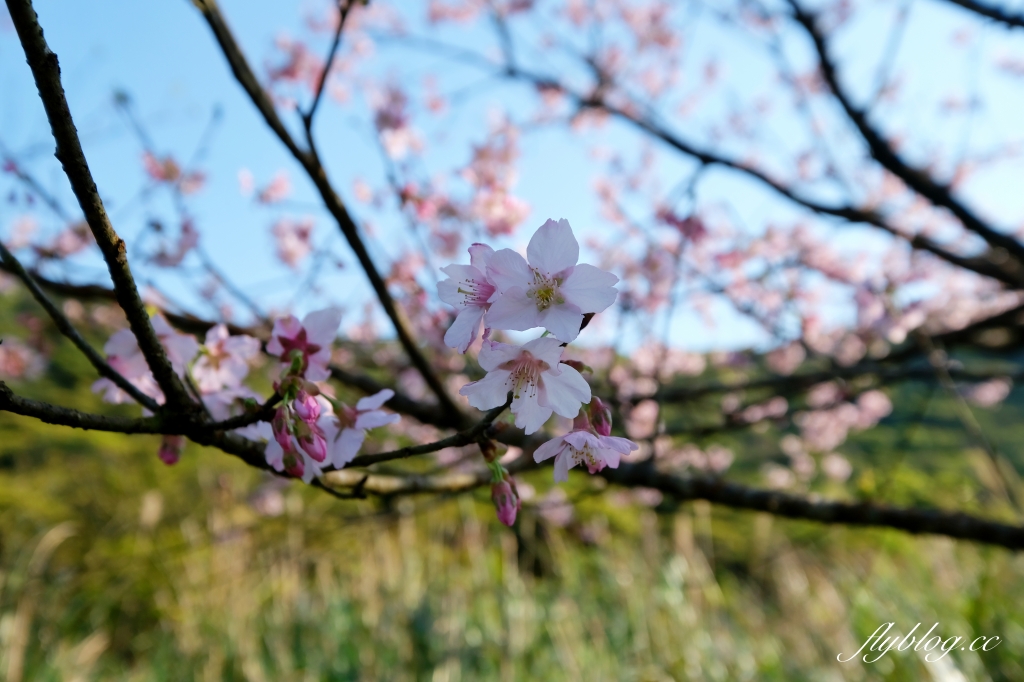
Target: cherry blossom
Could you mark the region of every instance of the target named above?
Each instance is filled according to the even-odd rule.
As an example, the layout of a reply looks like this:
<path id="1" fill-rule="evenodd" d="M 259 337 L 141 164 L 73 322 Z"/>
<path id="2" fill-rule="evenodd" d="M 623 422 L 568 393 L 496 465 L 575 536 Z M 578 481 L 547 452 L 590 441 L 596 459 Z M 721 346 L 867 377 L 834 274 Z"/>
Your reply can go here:
<path id="1" fill-rule="evenodd" d="M 623 438 L 611 436 L 600 436 L 585 428 L 580 428 L 542 444 L 534 453 L 534 460 L 539 463 L 554 457 L 554 482 L 563 482 L 568 480 L 568 470 L 580 464 L 585 464 L 591 474 L 599 472 L 606 467 L 618 468 L 622 456 L 640 448 L 634 441 Z"/>
<path id="2" fill-rule="evenodd" d="M 585 313 L 599 313 L 614 303 L 617 293 L 613 285 L 619 280 L 615 275 L 588 264 L 578 264 L 579 245 L 567 220 L 549 220 L 540 227 L 530 240 L 527 251 L 528 261 L 512 249 L 503 249 L 494 253 L 488 266 L 488 274 L 501 292 L 487 313 L 486 324 L 494 329 L 525 330 L 543 326 L 562 342 L 571 342 L 578 336 Z"/>
<path id="3" fill-rule="evenodd" d="M 199 350 L 200 354 L 192 369 L 192 374 L 201 393 L 209 393 L 225 388 L 237 388 L 249 372 L 249 362 L 260 352 L 260 343 L 258 339 L 245 335 L 230 336 L 226 325 L 218 324 L 207 332 L 204 345 Z"/>
<path id="4" fill-rule="evenodd" d="M 444 341 L 446 345 L 463 354 L 476 338 L 485 314 L 499 294 L 493 282 L 487 275 L 487 266 L 494 253 L 492 248 L 483 244 L 475 243 L 469 247 L 470 265 L 449 265 L 440 269 L 450 278 L 437 283 L 440 299 L 459 310 L 455 321 L 445 334 Z"/>
<path id="5" fill-rule="evenodd" d="M 294 269 L 298 267 L 301 261 L 309 255 L 313 248 L 311 240 L 314 227 L 314 221 L 309 218 L 298 221 L 284 219 L 280 220 L 273 225 L 271 230 L 276 242 L 277 256 L 282 262 Z"/>
<path id="6" fill-rule="evenodd" d="M 164 396 L 154 378 L 131 330 L 126 328 L 115 332 L 103 347 L 110 365 L 143 393 L 162 403 Z M 188 365 L 195 357 L 200 348 L 198 342 L 190 335 L 180 333 L 173 329 L 162 315 L 157 315 L 150 319 L 156 335 L 163 346 L 174 371 L 182 377 L 185 373 Z M 92 392 L 97 393 L 103 392 L 103 398 L 106 402 L 117 403 L 128 402 L 131 398 L 107 378 L 101 378 L 92 384 Z"/>
<path id="7" fill-rule="evenodd" d="M 550 337 L 541 337 L 522 346 L 486 341 L 478 357 L 481 367 L 488 372 L 484 379 L 466 384 L 459 393 L 468 397 L 470 404 L 478 409 L 487 410 L 503 404 L 509 391 L 514 392 L 510 410 L 517 416 L 515 424 L 529 435 L 535 432 L 555 413 L 568 418 L 575 417 L 583 403 L 589 402 L 591 396 L 590 387 L 578 371 L 560 361 L 562 348 L 558 340 Z"/>
<path id="8" fill-rule="evenodd" d="M 298 362 L 298 373 L 309 381 L 324 381 L 331 375 L 328 369 L 331 353 L 331 346 L 341 322 L 341 310 L 333 307 L 312 312 L 305 316 L 301 323 L 293 316 L 278 319 L 274 325 L 271 339 L 267 345 L 267 352 L 280 358 L 283 368 L 290 368 L 294 362 Z"/>
<path id="9" fill-rule="evenodd" d="M 329 450 L 329 462 L 336 468 L 341 468 L 351 462 L 362 446 L 367 430 L 395 423 L 401 419 L 399 414 L 385 412 L 379 408 L 394 396 L 394 390 L 385 389 L 375 394 L 360 399 L 354 408 L 338 402 L 332 403 L 333 411 L 321 418 L 320 425 L 324 432 Z"/>

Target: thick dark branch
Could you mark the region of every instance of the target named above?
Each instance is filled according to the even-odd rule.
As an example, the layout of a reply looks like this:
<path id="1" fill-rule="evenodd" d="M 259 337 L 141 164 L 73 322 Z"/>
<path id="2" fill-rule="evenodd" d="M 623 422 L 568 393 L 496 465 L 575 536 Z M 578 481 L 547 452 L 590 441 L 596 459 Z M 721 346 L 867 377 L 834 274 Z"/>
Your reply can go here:
<path id="1" fill-rule="evenodd" d="M 30 0 L 7 0 L 8 8 L 34 77 L 56 144 L 56 156 L 62 165 L 89 226 L 108 266 L 118 300 L 156 381 L 172 406 L 184 407 L 192 404 L 156 335 L 137 289 L 127 259 L 125 244 L 112 227 L 83 152 L 61 83 L 57 56 L 49 49 Z"/>
<path id="2" fill-rule="evenodd" d="M 101 376 L 107 378 L 133 398 L 137 402 L 155 413 L 161 406 L 152 398 L 143 393 L 109 365 L 103 357 L 80 335 L 60 309 L 53 304 L 22 265 L 4 245 L 0 242 L 0 255 L 6 268 L 21 279 L 37 301 L 47 312 L 61 333 L 71 341 L 86 357 Z"/>
<path id="3" fill-rule="evenodd" d="M 419 348 L 405 319 L 399 310 L 383 279 L 372 260 L 361 237 L 357 226 L 327 177 L 327 173 L 314 149 L 307 151 L 300 149 L 280 120 L 270 98 L 259 83 L 223 17 L 215 0 L 195 0 L 229 63 L 233 73 L 268 124 L 302 166 L 316 187 L 328 211 L 334 218 L 365 272 L 377 297 L 396 330 L 399 340 L 410 359 L 438 400 L 443 410 L 459 415 L 460 411 L 431 365 Z"/>
<path id="4" fill-rule="evenodd" d="M 17 396 L 4 382 L 0 381 L 0 411 L 5 411 L 37 419 L 45 423 L 84 429 L 133 434 L 148 433 L 178 433 L 167 429 L 165 419 L 159 416 L 140 418 L 132 418 L 116 416 L 97 415 Z"/>
<path id="5" fill-rule="evenodd" d="M 898 529 L 913 534 L 933 534 L 1000 546 L 1016 551 L 1024 549 L 1024 527 L 986 520 L 962 513 L 923 508 L 902 508 L 866 502 L 856 503 L 818 500 L 775 491 L 762 490 L 711 478 L 686 478 L 659 472 L 647 463 L 624 464 L 617 469 L 605 469 L 600 474 L 611 483 L 633 487 L 639 486 L 653 488 L 679 501 L 699 499 L 734 508 L 765 512 L 773 515 L 822 523 Z"/>
<path id="6" fill-rule="evenodd" d="M 486 413 L 483 419 L 471 428 L 435 442 L 416 446 L 411 446 L 387 452 L 357 456 L 348 466 L 353 467 L 361 467 L 438 451 L 450 447 L 460 447 L 479 441 L 497 418 L 509 405 L 510 401 L 503 405 L 492 409 Z"/>
<path id="7" fill-rule="evenodd" d="M 900 158 L 876 128 L 869 122 L 865 111 L 854 105 L 848 94 L 840 84 L 835 65 L 829 56 L 825 36 L 818 28 L 815 16 L 807 12 L 794 0 L 790 0 L 794 19 L 801 24 L 811 38 L 819 58 L 822 75 L 850 120 L 856 127 L 867 144 L 872 157 L 888 171 L 902 180 L 910 188 L 936 206 L 946 208 L 969 230 L 981 237 L 994 249 L 1001 249 L 1015 258 L 1018 262 L 1012 274 L 1016 276 L 1019 284 L 1024 266 L 1024 245 L 1011 236 L 997 231 L 953 196 L 951 187 L 936 181 L 923 169 L 910 166 Z"/>
<path id="8" fill-rule="evenodd" d="M 830 524 L 889 528 L 915 534 L 932 534 L 1000 546 L 1016 551 L 1024 549 L 1024 528 L 982 519 L 966 514 L 933 509 L 903 508 L 865 502 L 855 503 L 819 500 L 790 494 L 753 488 L 712 478 L 686 478 L 657 471 L 649 462 L 623 464 L 617 469 L 605 469 L 599 474 L 611 483 L 624 486 L 653 488 L 678 501 L 704 500 L 727 507 L 762 512 L 788 518 Z M 370 474 L 345 469 L 324 474 L 324 484 L 347 488 L 359 487 L 361 491 L 385 496 L 427 493 L 456 493 L 470 490 L 488 484 L 492 477 L 488 470 L 432 476 L 426 475 L 399 476 Z M 513 472 L 533 468 L 528 453 L 508 467 Z"/>
<path id="9" fill-rule="evenodd" d="M 977 2 L 973 0 L 946 0 L 952 3 L 977 14 L 1003 24 L 1008 27 L 1013 28 L 1024 28 L 1024 13 L 1014 13 L 1003 9 L 1003 8 Z"/>

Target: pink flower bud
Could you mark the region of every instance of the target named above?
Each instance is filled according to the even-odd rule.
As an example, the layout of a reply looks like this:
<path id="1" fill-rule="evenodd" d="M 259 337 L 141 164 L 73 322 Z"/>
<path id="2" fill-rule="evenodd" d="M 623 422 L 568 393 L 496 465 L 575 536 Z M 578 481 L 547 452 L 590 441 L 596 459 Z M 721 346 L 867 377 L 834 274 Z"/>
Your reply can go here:
<path id="1" fill-rule="evenodd" d="M 299 439 L 299 444 L 306 453 L 313 459 L 318 462 L 322 462 L 326 460 L 327 456 L 327 444 L 325 436 L 322 430 L 315 426 L 311 430 L 310 435 Z"/>
<path id="2" fill-rule="evenodd" d="M 286 454 L 294 450 L 290 433 L 288 426 L 288 414 L 284 407 L 279 407 L 275 413 L 272 423 L 273 434 L 276 439 Z"/>
<path id="3" fill-rule="evenodd" d="M 612 418 L 611 408 L 598 397 L 594 397 L 590 404 L 590 413 L 591 423 L 596 433 L 601 436 L 611 436 Z"/>
<path id="4" fill-rule="evenodd" d="M 164 435 L 158 453 L 160 460 L 169 466 L 175 464 L 179 461 L 181 453 L 184 447 L 185 441 L 184 436 L 168 435 Z"/>
<path id="5" fill-rule="evenodd" d="M 319 417 L 321 410 L 320 405 L 315 398 L 304 390 L 300 390 L 297 397 L 292 404 L 292 408 L 295 413 L 300 419 L 309 424 L 314 424 Z"/>
<path id="6" fill-rule="evenodd" d="M 519 497 L 513 480 L 507 479 L 492 485 L 492 500 L 495 505 L 499 521 L 505 525 L 510 527 L 514 524 L 517 514 L 521 507 L 521 501 Z"/>
<path id="7" fill-rule="evenodd" d="M 286 451 L 283 460 L 283 466 L 286 473 L 296 478 L 302 478 L 305 471 L 305 463 L 301 455 L 294 451 Z"/>

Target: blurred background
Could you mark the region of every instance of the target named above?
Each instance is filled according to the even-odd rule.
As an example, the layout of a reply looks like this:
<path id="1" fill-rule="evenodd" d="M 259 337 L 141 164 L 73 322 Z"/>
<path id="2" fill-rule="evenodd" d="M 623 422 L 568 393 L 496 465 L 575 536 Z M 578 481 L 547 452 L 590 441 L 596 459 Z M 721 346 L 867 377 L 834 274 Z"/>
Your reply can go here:
<path id="1" fill-rule="evenodd" d="M 452 392 L 479 375 L 474 353 L 459 357 L 440 342 L 453 314 L 435 295 L 440 266 L 464 261 L 473 241 L 521 250 L 544 219 L 568 218 L 583 246 L 583 258 L 620 276 L 618 304 L 595 319 L 568 352 L 590 366 L 593 391 L 613 402 L 617 431 L 642 445 L 634 459 L 679 476 L 709 477 L 811 497 L 954 510 L 1019 525 L 1024 448 L 1021 345 L 1023 192 L 1024 26 L 1019 2 L 979 6 L 967 0 L 864 0 L 800 5 L 765 1 L 374 2 L 351 10 L 312 130 L 325 166 L 431 361 Z M 18 680 L 1022 680 L 1024 562 L 1012 551 L 947 538 L 811 523 L 671 497 L 578 474 L 556 487 L 547 468 L 518 476 L 524 506 L 513 529 L 498 524 L 487 488 L 461 494 L 339 500 L 191 444 L 173 468 L 156 458 L 160 438 L 65 430 L 0 412 L 0 674 Z M 334 362 L 429 405 L 425 383 L 408 365 L 362 271 L 313 186 L 238 86 L 200 11 L 185 0 L 132 3 L 36 1 L 47 41 L 60 58 L 64 85 L 93 173 L 148 303 L 203 328 L 221 321 L 265 339 L 268 319 L 334 304 L 345 310 Z M 98 348 L 125 322 L 103 291 L 110 281 L 53 152 L 52 137 L 10 18 L 0 10 L 0 239 L 51 286 L 64 311 Z M 340 13 L 334 2 L 230 1 L 220 7 L 292 135 L 303 140 L 302 116 L 316 92 Z M 0 377 L 19 394 L 95 413 L 136 416 L 138 406 L 106 405 L 91 390 L 94 373 L 15 280 L 0 272 Z M 905 633 L 918 622 L 947 636 L 1000 636 L 992 652 L 955 651 L 936 663 L 913 651 L 839 664 L 886 621 Z M 437 440 L 446 430 L 408 416 L 367 440 L 369 452 Z M 469 446 L 375 470 L 394 475 L 470 470 L 480 456 Z M 272 363 L 254 363 L 249 387 L 270 394 Z M 363 395 L 356 383 L 334 386 L 349 404 Z"/>

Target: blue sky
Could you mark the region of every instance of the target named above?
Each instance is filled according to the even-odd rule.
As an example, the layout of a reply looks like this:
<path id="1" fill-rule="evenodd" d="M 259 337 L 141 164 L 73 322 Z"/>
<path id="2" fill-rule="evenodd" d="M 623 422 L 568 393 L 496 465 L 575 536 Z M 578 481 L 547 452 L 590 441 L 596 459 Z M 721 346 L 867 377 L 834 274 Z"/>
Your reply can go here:
<path id="1" fill-rule="evenodd" d="M 138 198 L 143 186 L 140 144 L 113 104 L 113 92 L 128 92 L 158 151 L 188 159 L 217 109 L 222 114 L 203 166 L 209 184 L 189 205 L 202 230 L 204 247 L 231 278 L 257 299 L 302 310 L 333 300 L 347 305 L 355 322 L 370 291 L 339 235 L 319 209 L 311 187 L 236 84 L 199 13 L 185 0 L 146 2 L 39 0 L 36 4 L 49 43 L 60 58 L 67 93 L 92 169 L 117 229 L 132 244 L 150 217 L 172 218 L 171 204 L 159 198 L 147 204 Z M 1003 30 L 973 26 L 980 36 L 966 57 L 951 46 L 950 36 L 962 25 L 962 13 L 941 4 L 919 1 L 911 4 L 912 18 L 896 63 L 909 74 L 910 105 L 879 112 L 888 127 L 909 130 L 910 149 L 926 155 L 927 148 L 915 149 L 914 138 L 963 139 L 967 150 L 991 150 L 1024 133 L 1022 84 L 970 65 L 1006 56 L 1024 56 Z M 614 124 L 584 138 L 549 128 L 525 135 L 518 193 L 532 205 L 532 215 L 511 246 L 523 246 L 533 227 L 549 217 L 567 217 L 582 236 L 605 229 L 591 190 L 595 167 L 584 142 L 636 149 L 639 138 Z M 383 270 L 409 237 L 399 220 L 379 218 L 352 198 L 352 181 L 359 176 L 378 182 L 383 166 L 372 141 L 369 115 L 357 102 L 346 109 L 327 103 L 320 112 L 317 130 L 324 159 L 337 185 L 357 216 L 374 219 L 371 250 Z M 69 207 L 74 200 L 52 155 L 52 139 L 14 31 L 5 15 L 0 21 L 0 138 Z M 331 240 L 349 268 L 323 282 L 324 296 L 294 295 L 294 277 L 275 261 L 269 228 L 276 215 L 316 216 L 319 240 Z M 525 104 L 532 96 L 522 88 L 483 86 L 428 135 L 445 140 L 430 157 L 439 167 L 463 164 L 468 158 L 467 142 L 482 135 L 495 110 Z M 324 4 L 226 0 L 221 7 L 254 65 L 260 68 L 272 53 L 273 38 L 281 32 L 301 35 L 303 14 Z M 857 93 L 868 93 L 886 42 L 893 3 L 868 3 L 856 22 L 835 43 L 836 54 L 850 69 L 843 74 Z M 729 202 L 742 222 L 754 227 L 795 216 L 795 211 L 758 186 L 722 173 L 713 173 L 701 184 L 700 202 Z M 1004 164 L 974 179 L 963 191 L 985 213 L 1012 227 L 1024 223 L 1024 192 L 1020 191 L 1021 164 Z M 696 53 L 722 57 L 731 87 L 741 97 L 768 87 L 748 46 L 706 21 L 688 49 Z M 672 324 L 673 338 L 682 346 L 702 350 L 764 343 L 766 339 L 741 317 L 720 310 L 720 324 L 710 329 L 684 307 Z M 414 52 L 379 50 L 380 75 L 404 79 L 443 64 L 449 90 L 480 82 L 480 74 Z M 295 193 L 288 207 L 261 208 L 239 194 L 237 175 L 245 166 L 261 185 L 280 169 L 289 169 Z M 950 87 L 988 103 L 969 127 L 961 118 L 936 116 L 928 103 Z M 152 278 L 203 314 L 210 314 L 173 279 L 135 262 L 138 279 Z M 693 166 L 677 157 L 661 157 L 658 162 L 666 187 L 685 176 Z M 106 281 L 101 261 L 78 258 L 69 273 L 73 279 Z M 836 241 L 858 247 L 879 237 L 865 229 L 849 229 L 836 233 Z M 487 36 L 448 30 L 438 36 L 477 46 L 490 44 Z M 0 203 L 0 234 L 6 234 L 23 209 Z M 780 121 L 774 131 L 781 138 L 800 135 L 798 122 Z M 46 213 L 35 212 L 43 228 L 56 232 L 62 225 Z M 811 58 L 797 47 L 791 57 L 798 64 Z M 613 334 L 612 324 L 590 340 Z"/>

